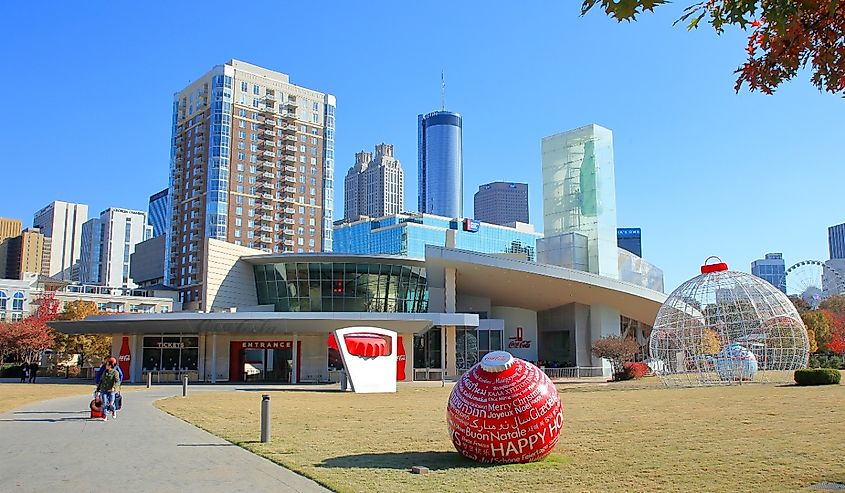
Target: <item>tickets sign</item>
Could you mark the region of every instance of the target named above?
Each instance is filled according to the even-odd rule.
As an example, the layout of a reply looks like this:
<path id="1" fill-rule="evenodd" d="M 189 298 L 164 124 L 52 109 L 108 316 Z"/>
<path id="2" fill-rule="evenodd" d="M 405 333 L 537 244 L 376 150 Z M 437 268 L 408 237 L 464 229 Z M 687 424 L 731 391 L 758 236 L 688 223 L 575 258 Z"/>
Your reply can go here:
<path id="1" fill-rule="evenodd" d="M 452 391 L 447 406 L 447 421 L 453 444 L 460 454 L 470 459 L 485 463 L 524 463 L 543 459 L 552 451 L 558 442 L 563 425 L 562 406 L 556 389 L 548 377 L 537 367 L 505 352 L 493 352 L 485 356 L 480 363 L 463 375 Z M 507 355 L 508 362 L 502 362 L 502 354 Z"/>

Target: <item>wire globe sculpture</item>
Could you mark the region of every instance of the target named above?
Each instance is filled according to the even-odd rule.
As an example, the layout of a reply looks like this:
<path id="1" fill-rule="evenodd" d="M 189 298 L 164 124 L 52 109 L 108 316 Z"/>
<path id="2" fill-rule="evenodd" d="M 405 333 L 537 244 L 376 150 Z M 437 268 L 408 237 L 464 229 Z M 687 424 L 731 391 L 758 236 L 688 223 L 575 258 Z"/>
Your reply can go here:
<path id="1" fill-rule="evenodd" d="M 702 274 L 684 283 L 671 293 L 659 311 L 649 339 L 650 358 L 656 362 L 657 374 L 665 386 L 701 386 L 734 385 L 753 382 L 791 382 L 793 370 L 807 367 L 809 355 L 809 345 L 806 327 L 789 298 L 769 282 L 749 274 L 729 270 L 725 263 L 708 264 L 710 257 L 701 268 Z"/>
<path id="2" fill-rule="evenodd" d="M 831 296 L 845 294 L 845 276 L 824 262 L 817 260 L 803 260 L 786 269 L 784 279 L 786 292 L 789 297 L 800 298 L 809 305 L 811 309 L 817 309 L 823 300 Z"/>

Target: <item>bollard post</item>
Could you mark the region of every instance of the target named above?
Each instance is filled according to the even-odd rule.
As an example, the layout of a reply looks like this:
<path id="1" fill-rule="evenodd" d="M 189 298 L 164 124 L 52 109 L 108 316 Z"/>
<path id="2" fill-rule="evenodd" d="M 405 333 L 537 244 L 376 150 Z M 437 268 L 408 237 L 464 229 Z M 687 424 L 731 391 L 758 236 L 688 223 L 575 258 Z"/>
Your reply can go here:
<path id="1" fill-rule="evenodd" d="M 183 379 L 182 394 L 183 398 L 187 396 L 188 382 L 188 377 L 186 374 Z"/>
<path id="2" fill-rule="evenodd" d="M 260 435 L 260 440 L 262 443 L 266 443 L 270 442 L 271 429 L 270 424 L 270 415 L 271 411 L 270 404 L 270 394 L 262 394 L 260 424 L 261 428 Z"/>
<path id="3" fill-rule="evenodd" d="M 151 388 L 152 380 L 152 373 L 151 371 L 147 373 L 147 379 L 146 388 Z"/>

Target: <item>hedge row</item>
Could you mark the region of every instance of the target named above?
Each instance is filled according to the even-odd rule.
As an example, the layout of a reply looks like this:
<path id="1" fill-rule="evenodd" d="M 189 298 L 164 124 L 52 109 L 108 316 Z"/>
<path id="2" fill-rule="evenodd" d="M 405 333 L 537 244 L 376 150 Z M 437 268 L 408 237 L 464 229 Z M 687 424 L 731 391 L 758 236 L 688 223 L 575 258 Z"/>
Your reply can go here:
<path id="1" fill-rule="evenodd" d="M 794 379 L 797 385 L 805 386 L 806 385 L 822 385 L 839 384 L 841 379 L 841 374 L 838 369 L 824 368 L 809 368 L 807 369 L 799 369 L 794 372 Z"/>

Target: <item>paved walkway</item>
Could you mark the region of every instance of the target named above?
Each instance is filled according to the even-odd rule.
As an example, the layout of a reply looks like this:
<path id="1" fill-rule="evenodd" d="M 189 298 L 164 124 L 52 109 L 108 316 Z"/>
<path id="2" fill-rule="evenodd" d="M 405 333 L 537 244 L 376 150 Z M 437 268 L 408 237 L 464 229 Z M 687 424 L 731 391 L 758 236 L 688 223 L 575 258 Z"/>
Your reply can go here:
<path id="1" fill-rule="evenodd" d="M 90 396 L 61 398 L 27 406 L 0 415 L 0 491 L 31 492 L 56 491 L 90 492 L 108 490 L 137 492 L 174 492 L 197 491 L 204 493 L 225 492 L 328 492 L 316 483 L 154 408 L 152 404 L 157 399 L 181 393 L 181 386 L 155 386 L 151 389 L 124 393 L 125 406 L 116 419 L 106 422 L 88 419 Z M 227 387 L 192 387 L 191 392 L 228 389 Z"/>

